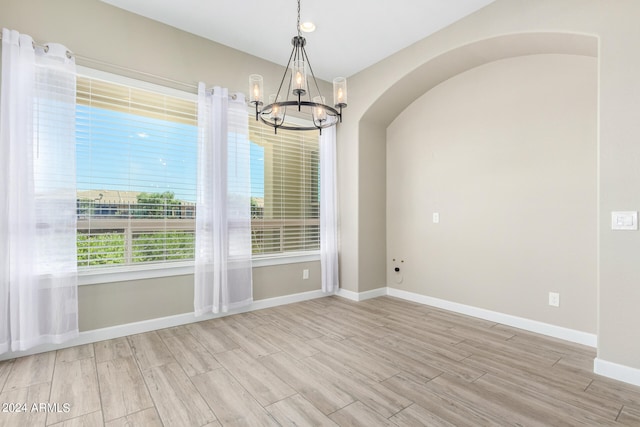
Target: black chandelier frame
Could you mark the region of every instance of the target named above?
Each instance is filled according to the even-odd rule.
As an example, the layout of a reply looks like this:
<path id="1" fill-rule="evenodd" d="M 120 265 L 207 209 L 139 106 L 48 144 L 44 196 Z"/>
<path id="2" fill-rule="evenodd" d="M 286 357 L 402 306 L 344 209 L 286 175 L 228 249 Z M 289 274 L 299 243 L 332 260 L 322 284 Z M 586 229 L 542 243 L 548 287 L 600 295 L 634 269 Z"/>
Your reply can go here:
<path id="1" fill-rule="evenodd" d="M 292 38 L 291 43 L 293 47 L 284 73 L 275 97 L 275 101 L 266 105 L 261 101 L 255 100 L 249 103 L 255 107 L 256 119 L 273 128 L 275 133 L 280 129 L 297 131 L 318 130 L 322 135 L 322 129 L 330 127 L 342 122 L 342 110 L 348 105 L 344 103 L 339 103 L 333 106 L 322 103 L 314 102 L 311 89 L 314 85 L 318 96 L 323 99 L 305 48 L 306 40 L 301 34 L 300 25 L 300 0 L 298 0 L 297 21 L 297 35 Z M 305 75 L 307 90 L 298 88 L 291 90 L 292 78 L 293 71 L 292 62 L 304 61 L 309 71 L 309 76 Z M 304 112 L 311 117 L 312 125 L 297 125 L 286 121 L 287 108 L 295 107 L 298 112 Z M 286 100 L 279 101 L 285 81 L 289 82 L 286 91 Z M 289 99 L 290 95 L 294 95 L 294 99 Z M 273 112 L 282 112 L 274 116 Z M 307 96 L 308 100 L 302 98 Z"/>

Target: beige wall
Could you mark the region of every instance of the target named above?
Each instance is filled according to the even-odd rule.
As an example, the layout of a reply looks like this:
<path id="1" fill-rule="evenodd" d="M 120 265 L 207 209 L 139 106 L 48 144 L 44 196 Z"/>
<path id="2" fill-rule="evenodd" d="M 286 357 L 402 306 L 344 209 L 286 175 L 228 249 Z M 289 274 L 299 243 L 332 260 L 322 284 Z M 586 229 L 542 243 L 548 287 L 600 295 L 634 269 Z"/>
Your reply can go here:
<path id="1" fill-rule="evenodd" d="M 79 323 L 80 331 L 87 331 L 157 318 L 193 312 L 194 294 L 193 275 L 177 276 L 100 284 L 80 286 L 78 291 L 79 307 Z"/>
<path id="2" fill-rule="evenodd" d="M 193 275 L 181 275 L 168 277 L 79 286 L 79 325 L 81 331 L 86 331 L 180 314 L 192 313 L 194 300 Z M 255 301 L 321 289 L 319 261 L 270 266 L 253 268 L 253 296 Z M 303 279 L 303 269 L 309 269 L 309 279 Z"/>
<path id="3" fill-rule="evenodd" d="M 637 255 L 640 251 L 640 232 L 612 231 L 610 227 L 611 210 L 640 210 L 640 145 L 637 141 L 640 134 L 640 78 L 640 52 L 637 48 L 640 32 L 636 17 L 640 15 L 640 2 L 633 0 L 498 0 L 485 8 L 351 77 L 349 83 L 350 104 L 347 117 L 339 129 L 338 172 L 340 183 L 340 210 L 342 249 L 341 283 L 356 291 L 369 288 L 372 279 L 361 280 L 372 266 L 387 262 L 393 255 L 379 246 L 383 244 L 378 235 L 362 235 L 371 221 L 379 221 L 386 213 L 379 210 L 379 200 L 356 197 L 369 188 L 369 183 L 361 178 L 373 174 L 380 163 L 380 158 L 368 164 L 362 163 L 362 152 L 386 139 L 363 133 L 361 124 L 373 121 L 385 129 L 409 104 L 440 83 L 474 67 L 500 59 L 529 54 L 561 53 L 594 55 L 598 61 L 597 177 L 598 193 L 596 213 L 598 234 L 596 263 L 598 359 L 640 370 L 640 343 L 634 326 L 640 323 L 640 263 Z M 483 295 L 467 300 L 470 305 L 502 307 L 507 304 L 497 300 L 488 302 Z M 554 319 L 547 317 L 551 323 L 579 325 L 583 329 L 591 330 L 590 321 L 574 319 Z M 451 267 L 463 270 L 470 266 L 451 262 Z M 529 259 L 523 256 L 517 260 L 525 266 Z M 372 150 L 380 154 L 378 146 Z M 373 281 L 383 282 L 387 277 Z"/>
<path id="4" fill-rule="evenodd" d="M 358 181 L 366 184 L 358 191 L 359 204 L 367 207 L 358 224 L 358 235 L 360 252 L 357 266 L 359 272 L 357 292 L 363 292 L 386 286 L 385 275 L 385 262 L 379 262 L 386 258 L 386 218 L 384 214 L 386 207 L 386 179 L 387 175 L 385 158 L 385 138 L 384 127 L 380 127 L 375 121 L 361 121 L 360 126 L 361 140 L 365 141 L 367 149 L 360 151 L 358 164 L 367 166 L 359 169 Z M 348 288 L 354 285 L 350 280 L 341 282 L 342 286 Z M 343 261 L 340 268 L 346 268 Z"/>
<path id="5" fill-rule="evenodd" d="M 306 262 L 255 268 L 253 270 L 253 294 L 254 300 L 262 300 L 287 295 L 317 290 L 321 289 L 321 280 L 320 261 Z M 309 270 L 309 279 L 303 279 L 303 270 Z"/>
<path id="6" fill-rule="evenodd" d="M 30 35 L 40 43 L 52 41 L 64 44 L 76 54 L 78 64 L 195 93 L 198 82 L 227 87 L 232 91 L 246 91 L 249 73 L 263 74 L 266 93 L 275 93 L 284 69 L 280 66 L 124 11 L 96 0 L 26 0 L 22 1 L 0 0 L 0 26 L 16 30 Z M 193 277 L 188 275 L 134 281 L 82 286 L 79 291 L 80 327 L 83 331 L 172 315 L 193 312 Z M 254 296 L 256 300 L 320 289 L 319 262 L 254 268 Z M 322 92 L 331 93 L 330 83 L 320 82 Z M 302 271 L 305 267 L 310 270 L 310 279 L 302 281 Z M 283 42 L 283 55 L 287 54 L 289 39 Z"/>
<path id="7" fill-rule="evenodd" d="M 471 69 L 442 83 L 415 101 L 401 113 L 387 129 L 387 239 L 389 256 L 387 282 L 395 288 L 591 333 L 596 333 L 596 257 L 597 221 L 596 217 L 597 61 L 592 57 L 563 55 L 530 55 L 496 61 Z M 548 306 L 549 291 L 560 292 L 561 306 L 557 308 Z M 397 283 L 392 258 L 403 260 L 400 275 L 404 281 Z M 440 222 L 436 224 L 431 220 L 434 212 L 440 213 Z"/>

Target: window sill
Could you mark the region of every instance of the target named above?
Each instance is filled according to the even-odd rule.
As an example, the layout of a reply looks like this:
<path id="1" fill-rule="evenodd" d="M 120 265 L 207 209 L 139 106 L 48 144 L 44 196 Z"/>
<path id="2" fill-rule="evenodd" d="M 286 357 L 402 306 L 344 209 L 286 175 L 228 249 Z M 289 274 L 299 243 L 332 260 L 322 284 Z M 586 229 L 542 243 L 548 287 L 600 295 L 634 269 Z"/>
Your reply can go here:
<path id="1" fill-rule="evenodd" d="M 286 255 L 266 255 L 254 256 L 252 259 L 252 265 L 254 268 L 259 267 L 263 267 L 277 265 L 307 262 L 320 261 L 320 251 L 309 251 L 307 252 L 300 252 L 290 253 Z"/>
<path id="2" fill-rule="evenodd" d="M 137 280 L 184 275 L 194 274 L 194 266 L 192 261 L 186 261 L 167 264 L 151 264 L 98 268 L 90 270 L 78 271 L 78 286 L 87 285 L 100 284 L 116 282 Z"/>
<path id="3" fill-rule="evenodd" d="M 166 264 L 155 264 L 135 265 L 100 268 L 78 272 L 78 286 L 138 280 L 194 274 L 194 263 L 191 261 Z M 284 255 L 269 255 L 252 257 L 252 266 L 256 268 L 296 263 L 319 261 L 321 256 L 318 251 L 308 252 L 295 253 Z"/>

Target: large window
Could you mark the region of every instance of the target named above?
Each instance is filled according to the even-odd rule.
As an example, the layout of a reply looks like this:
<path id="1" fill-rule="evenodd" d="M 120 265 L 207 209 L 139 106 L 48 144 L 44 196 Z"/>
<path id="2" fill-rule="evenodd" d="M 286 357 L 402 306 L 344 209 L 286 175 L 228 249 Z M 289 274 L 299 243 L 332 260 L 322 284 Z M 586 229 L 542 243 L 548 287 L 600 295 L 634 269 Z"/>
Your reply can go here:
<path id="1" fill-rule="evenodd" d="M 77 81 L 77 155 L 78 263 L 80 267 L 187 260 L 194 258 L 194 224 L 196 187 L 197 117 L 195 100 L 141 89 L 93 78 L 79 77 Z"/>
<path id="2" fill-rule="evenodd" d="M 89 77 L 79 77 L 77 81 L 77 160 L 78 266 L 90 269 L 118 265 L 162 263 L 194 260 L 197 151 L 197 103 L 194 95 L 124 80 L 115 83 L 108 74 Z M 250 113 L 253 256 L 270 256 L 317 250 L 319 246 L 318 153 L 318 132 L 293 132 L 280 130 L 274 136 L 273 129 L 255 121 Z"/>

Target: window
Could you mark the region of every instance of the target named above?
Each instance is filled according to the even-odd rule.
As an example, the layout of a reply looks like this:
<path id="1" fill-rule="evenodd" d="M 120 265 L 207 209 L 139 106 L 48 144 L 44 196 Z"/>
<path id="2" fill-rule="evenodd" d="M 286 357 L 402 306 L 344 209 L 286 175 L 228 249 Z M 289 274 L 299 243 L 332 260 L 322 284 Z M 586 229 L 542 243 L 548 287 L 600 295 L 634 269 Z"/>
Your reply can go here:
<path id="1" fill-rule="evenodd" d="M 77 156 L 77 227 L 78 267 L 87 270 L 119 265 L 164 264 L 193 260 L 195 243 L 197 151 L 197 104 L 195 95 L 149 85 L 89 70 L 90 77 L 78 76 L 77 83 L 76 144 Z M 251 145 L 252 213 L 252 239 L 254 256 L 274 256 L 319 250 L 319 198 L 318 131 L 298 132 L 279 130 L 276 136 L 273 129 L 255 120 L 252 112 L 248 112 Z"/>
<path id="2" fill-rule="evenodd" d="M 78 266 L 83 267 L 145 263 L 159 263 L 194 259 L 194 230 L 196 182 L 197 130 L 196 101 L 186 93 L 181 97 L 93 78 L 79 76 L 77 80 L 76 144 L 77 160 Z"/>
<path id="3" fill-rule="evenodd" d="M 252 207 L 252 242 L 254 255 L 262 255 L 319 250 L 319 182 L 318 131 L 299 132 L 279 129 L 276 135 L 272 128 L 250 117 L 249 126 L 249 136 L 251 143 Z"/>

